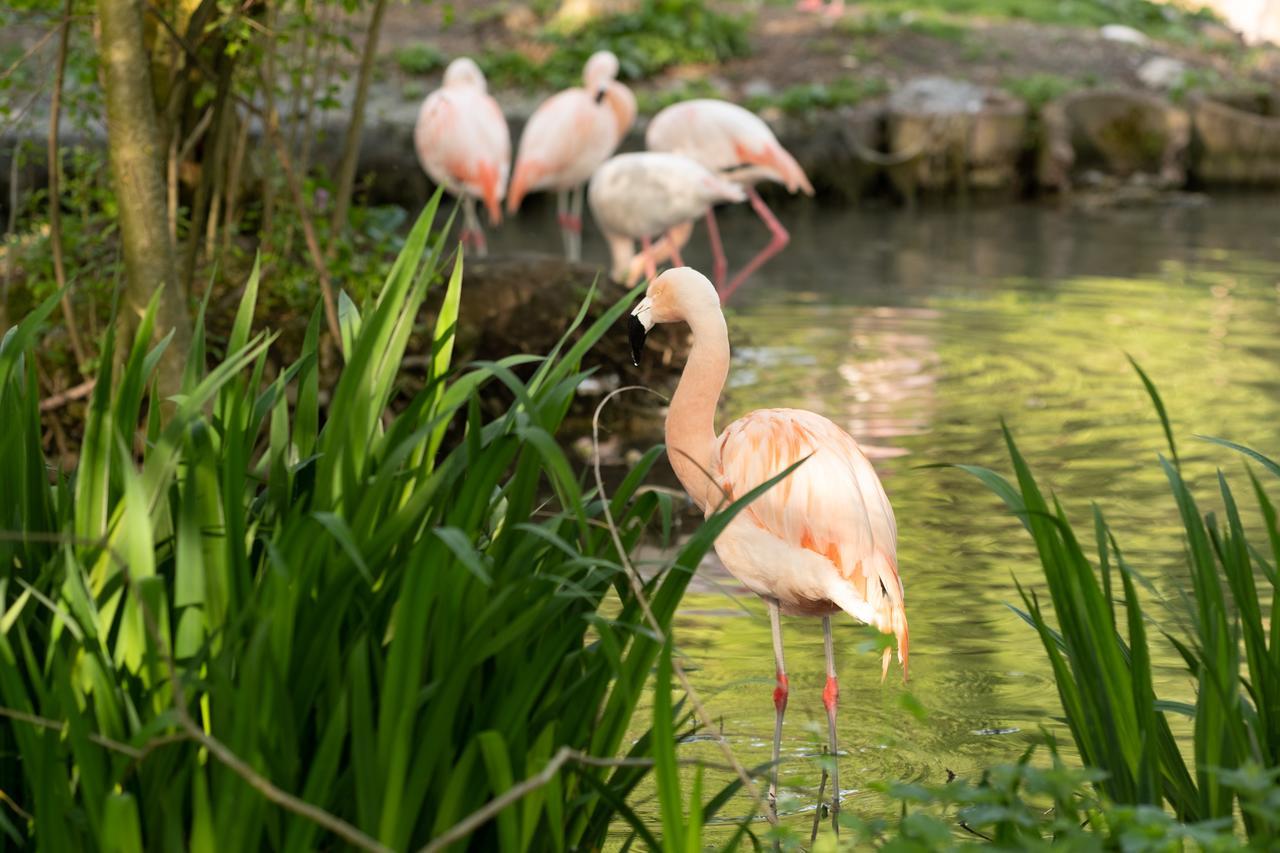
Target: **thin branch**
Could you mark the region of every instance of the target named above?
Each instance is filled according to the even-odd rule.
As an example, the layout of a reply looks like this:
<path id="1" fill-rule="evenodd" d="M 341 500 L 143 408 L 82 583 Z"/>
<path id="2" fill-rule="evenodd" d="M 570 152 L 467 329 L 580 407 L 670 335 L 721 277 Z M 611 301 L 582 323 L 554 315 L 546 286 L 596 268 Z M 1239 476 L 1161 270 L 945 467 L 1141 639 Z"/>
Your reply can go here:
<path id="1" fill-rule="evenodd" d="M 78 332 L 67 287 L 62 245 L 60 184 L 61 162 L 59 147 L 60 114 L 69 46 L 71 24 L 72 0 L 65 0 L 64 13 L 59 42 L 54 83 L 51 99 L 47 151 L 49 176 L 48 180 L 50 241 L 56 284 L 61 292 L 60 303 L 78 373 L 84 371 L 88 359 Z"/>
<path id="2" fill-rule="evenodd" d="M 334 342 L 342 340 L 330 274 L 318 241 L 300 181 L 279 131 L 277 110 L 272 87 L 260 68 L 259 77 L 267 104 L 266 110 L 257 104 L 232 90 L 231 97 L 262 120 L 268 137 L 283 170 L 287 186 L 298 210 L 309 255 L 318 276 L 323 298 L 327 323 Z M 178 33 L 154 5 L 149 3 L 146 10 L 182 48 L 194 66 L 210 81 L 217 81 L 217 75 L 202 59 L 186 39 Z"/>
<path id="3" fill-rule="evenodd" d="M 39 716 L 9 707 L 0 706 L 0 717 L 5 717 L 13 720 L 56 731 L 63 731 L 67 723 Z M 91 733 L 87 736 L 90 741 L 107 749 L 127 756 L 136 760 L 145 755 L 143 750 L 95 733 Z"/>
<path id="4" fill-rule="evenodd" d="M 57 409 L 71 402 L 87 397 L 96 387 L 97 378 L 93 377 L 73 387 L 52 395 L 39 403 L 39 411 L 43 413 Z"/>
<path id="5" fill-rule="evenodd" d="M 379 36 L 388 0 L 375 0 L 374 6 L 358 74 L 356 90 L 346 133 L 336 186 L 331 231 L 335 237 L 345 230 L 361 145 L 365 110 L 369 88 L 372 78 Z M 330 253 L 334 251 L 338 241 L 334 239 L 330 245 Z"/>
<path id="6" fill-rule="evenodd" d="M 628 758 L 614 759 L 602 758 L 586 754 L 566 746 L 557 751 L 542 770 L 504 792 L 454 825 L 420 849 L 418 853 L 433 853 L 467 836 L 496 815 L 522 798 L 550 782 L 563 765 L 570 762 L 589 766 L 608 767 L 654 767 L 654 760 Z M 728 766 L 687 759 L 677 762 L 686 765 L 708 767 L 724 770 L 733 770 Z"/>
<path id="7" fill-rule="evenodd" d="M 2 73 L 0 73 L 0 82 L 4 81 L 19 67 L 28 59 L 43 47 L 49 40 L 56 33 L 69 22 L 69 16 L 56 24 L 49 30 L 15 61 Z"/>
<path id="8" fill-rule="evenodd" d="M 661 396 L 644 386 L 625 386 L 611 392 L 602 399 L 593 415 L 592 427 L 594 453 L 593 466 L 597 489 L 602 502 L 602 509 L 620 559 L 627 571 L 627 577 L 649 625 L 660 643 L 665 643 L 666 636 L 651 608 L 643 589 L 643 582 L 624 545 L 613 518 L 601 471 L 601 456 L 599 448 L 599 422 L 601 412 L 613 397 L 626 391 L 641 390 Z M 716 737 L 715 740 L 729 764 L 733 767 L 757 807 L 763 806 L 763 797 L 743 765 L 738 760 L 723 737 Z M 672 667 L 703 725 L 710 731 L 715 731 L 715 725 L 697 695 L 680 661 L 673 654 Z M 777 824 L 777 818 L 768 810 L 763 811 L 772 823 Z"/>

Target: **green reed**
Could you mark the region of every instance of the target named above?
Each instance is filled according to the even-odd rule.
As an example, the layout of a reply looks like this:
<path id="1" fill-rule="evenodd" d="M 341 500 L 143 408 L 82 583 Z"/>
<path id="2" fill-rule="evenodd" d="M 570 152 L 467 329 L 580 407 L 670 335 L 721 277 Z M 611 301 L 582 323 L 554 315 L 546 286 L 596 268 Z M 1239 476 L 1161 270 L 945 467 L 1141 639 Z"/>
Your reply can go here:
<path id="1" fill-rule="evenodd" d="M 438 194 L 419 219 L 379 294 L 361 309 L 342 301 L 341 373 L 322 406 L 320 313 L 314 313 L 299 360 L 269 378 L 267 355 L 274 336 L 250 329 L 260 282 L 256 270 L 248 282 L 221 359 L 210 370 L 202 310 L 181 394 L 159 400 L 151 374 L 164 344 L 151 348 L 154 304 L 121 358 L 108 335 L 75 473 L 51 471 L 43 456 L 34 353 L 54 296 L 0 343 L 0 778 L 0 836 L 41 849 L 212 850 L 408 849 L 451 841 L 451 849 L 556 850 L 599 848 L 616 817 L 652 838 L 625 801 L 656 760 L 673 767 L 677 728 L 689 719 L 667 704 L 636 740 L 635 712 L 655 666 L 671 669 L 666 633 L 692 570 L 732 512 L 719 516 L 637 590 L 626 575 L 627 556 L 656 514 L 670 519 L 669 496 L 638 489 L 661 450 L 650 451 L 607 500 L 584 485 L 554 438 L 582 378 L 588 349 L 625 313 L 626 298 L 584 330 L 585 305 L 551 355 L 452 366 L 463 265 L 445 262 L 444 234 L 431 238 Z M 412 339 L 431 353 L 422 390 L 392 413 L 401 361 Z M 479 395 L 494 382 L 513 400 L 505 412 L 486 418 Z M 430 287 L 445 288 L 434 329 L 419 328 L 419 311 Z M 704 804 L 696 788 L 692 800 L 702 820 L 727 801 L 736 784 Z"/>
<path id="2" fill-rule="evenodd" d="M 1216 484 L 1223 514 L 1201 511 L 1182 470 L 1170 422 L 1155 386 L 1135 364 L 1161 420 L 1170 454 L 1159 459 L 1184 531 L 1182 545 L 1190 589 L 1159 620 L 1139 595 L 1139 586 L 1155 594 L 1125 555 L 1099 507 L 1093 506 L 1091 536 L 1077 534 L 1058 499 L 1045 497 L 1007 427 L 1004 433 L 1014 472 L 1014 482 L 986 469 L 962 465 L 1001 497 L 1032 535 L 1046 580 L 1052 617 L 1037 593 L 1018 587 L 1025 608 L 1016 611 L 1038 632 L 1053 669 L 1066 721 L 1085 766 L 1102 772 L 1094 785 L 1107 802 L 1120 806 L 1168 808 L 1183 825 L 1230 830 L 1236 819 L 1254 845 L 1274 844 L 1280 836 L 1280 623 L 1276 568 L 1280 563 L 1280 528 L 1274 506 L 1261 481 L 1250 470 L 1248 489 L 1260 515 L 1261 529 L 1247 533 L 1235 493 L 1220 470 Z M 1151 658 L 1152 635 L 1160 635 L 1176 649 L 1197 695 L 1192 705 L 1156 695 Z M 1184 753 L 1170 728 L 1169 714 L 1183 715 L 1194 721 L 1190 755 Z M 1280 466 L 1256 452 L 1222 439 L 1207 439 L 1244 453 L 1271 475 L 1280 476 Z M 1092 560 L 1083 543 L 1092 538 Z"/>

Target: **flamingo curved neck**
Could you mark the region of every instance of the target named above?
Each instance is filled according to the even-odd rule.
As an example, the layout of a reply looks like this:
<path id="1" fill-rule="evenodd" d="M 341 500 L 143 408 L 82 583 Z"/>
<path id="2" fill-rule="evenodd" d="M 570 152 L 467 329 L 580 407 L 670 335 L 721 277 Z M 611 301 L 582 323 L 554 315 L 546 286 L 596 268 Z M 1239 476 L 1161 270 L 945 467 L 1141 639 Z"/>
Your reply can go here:
<path id="1" fill-rule="evenodd" d="M 691 351 L 671 403 L 665 424 L 665 437 L 669 461 L 679 480 L 696 504 L 704 511 L 720 502 L 720 490 L 711 477 L 717 467 L 715 421 L 717 404 L 727 377 L 730 355 L 727 327 L 718 306 L 687 317 L 693 336 Z"/>

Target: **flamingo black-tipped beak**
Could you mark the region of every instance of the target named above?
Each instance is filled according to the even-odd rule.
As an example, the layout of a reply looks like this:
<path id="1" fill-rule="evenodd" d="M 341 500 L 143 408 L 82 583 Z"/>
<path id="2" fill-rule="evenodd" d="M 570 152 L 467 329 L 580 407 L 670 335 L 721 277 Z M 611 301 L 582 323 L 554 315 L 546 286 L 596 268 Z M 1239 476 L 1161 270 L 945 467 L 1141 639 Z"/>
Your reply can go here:
<path id="1" fill-rule="evenodd" d="M 653 324 L 652 317 L 652 303 L 647 296 L 637 306 L 630 315 L 628 321 L 628 334 L 632 357 L 634 366 L 639 367 L 646 337 Z"/>
<path id="2" fill-rule="evenodd" d="M 639 367 L 647 332 L 644 323 L 633 313 L 629 316 L 628 329 L 628 334 L 634 366 Z"/>

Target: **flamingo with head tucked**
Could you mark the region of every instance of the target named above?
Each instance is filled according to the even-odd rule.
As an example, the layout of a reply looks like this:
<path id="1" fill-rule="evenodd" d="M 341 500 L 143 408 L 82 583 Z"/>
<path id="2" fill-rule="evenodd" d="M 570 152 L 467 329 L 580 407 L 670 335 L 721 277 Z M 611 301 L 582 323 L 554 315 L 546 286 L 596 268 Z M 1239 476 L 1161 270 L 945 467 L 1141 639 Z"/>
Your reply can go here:
<path id="1" fill-rule="evenodd" d="M 557 193 L 557 212 L 567 258 L 575 261 L 580 259 L 583 186 L 594 171 L 612 154 L 635 120 L 636 100 L 630 89 L 616 80 L 619 68 L 617 57 L 610 51 L 601 51 L 592 55 L 583 68 L 584 86 L 565 90 L 543 101 L 531 116 L 522 135 L 507 202 L 508 213 L 515 214 L 527 193 L 548 189 Z"/>
<path id="2" fill-rule="evenodd" d="M 897 531 L 893 511 L 875 470 L 854 439 L 830 420 L 813 412 L 791 409 L 756 410 L 715 433 L 715 413 L 730 363 L 728 332 L 716 289 L 703 275 L 686 267 L 668 270 L 654 280 L 628 320 L 633 358 L 638 365 L 646 333 L 657 323 L 688 323 L 692 333 L 692 349 L 666 416 L 666 447 L 672 468 L 694 502 L 707 516 L 798 463 L 798 467 L 741 511 L 715 541 L 715 549 L 728 571 L 768 604 L 776 663 L 775 722 L 770 800 L 775 819 L 781 732 L 789 691 L 783 656 L 780 613 L 822 617 L 827 676 L 823 697 L 829 724 L 829 745 L 833 761 L 837 758 L 836 717 L 839 693 L 834 662 L 831 616 L 841 611 L 896 637 L 904 680 L 907 672 L 908 634 L 904 597 L 896 556 Z M 833 769 L 832 818 L 838 817 L 840 791 L 838 769 Z M 881 677 L 887 675 L 892 649 L 885 648 Z"/>
<path id="3" fill-rule="evenodd" d="M 726 284 L 728 267 L 714 214 L 708 209 L 707 224 L 714 257 L 713 277 L 724 301 L 750 275 L 787 245 L 791 237 L 753 187 L 761 181 L 773 181 L 784 185 L 790 193 L 801 192 L 812 197 L 813 189 L 802 168 L 778 141 L 764 121 L 743 107 L 717 99 L 696 99 L 676 103 L 660 111 L 649 123 L 646 134 L 647 149 L 683 154 L 743 187 L 753 208 L 771 232 L 771 241 Z"/>
<path id="4" fill-rule="evenodd" d="M 663 236 L 670 241 L 670 251 L 680 264 L 678 249 L 687 241 L 694 219 L 704 214 L 716 203 L 744 201 L 746 195 L 738 184 L 721 178 L 689 158 L 674 154 L 650 152 L 635 152 L 615 156 L 602 165 L 592 177 L 588 190 L 588 204 L 610 247 L 612 260 L 611 275 L 617 281 L 634 282 L 642 269 L 653 279 L 657 271 L 650 239 Z M 635 252 L 635 243 L 639 239 L 645 251 L 638 257 Z"/>
<path id="5" fill-rule="evenodd" d="M 485 77 L 474 61 L 464 57 L 452 61 L 446 70 L 441 88 L 429 94 L 422 104 L 414 131 L 415 148 L 421 164 L 432 180 L 461 200 L 464 213 L 462 240 L 464 247 L 471 246 L 483 257 L 487 252 L 485 237 L 475 210 L 475 199 L 483 200 L 492 225 L 501 223 L 501 206 L 510 170 L 511 148 L 509 128 L 498 104 L 488 93 Z"/>

